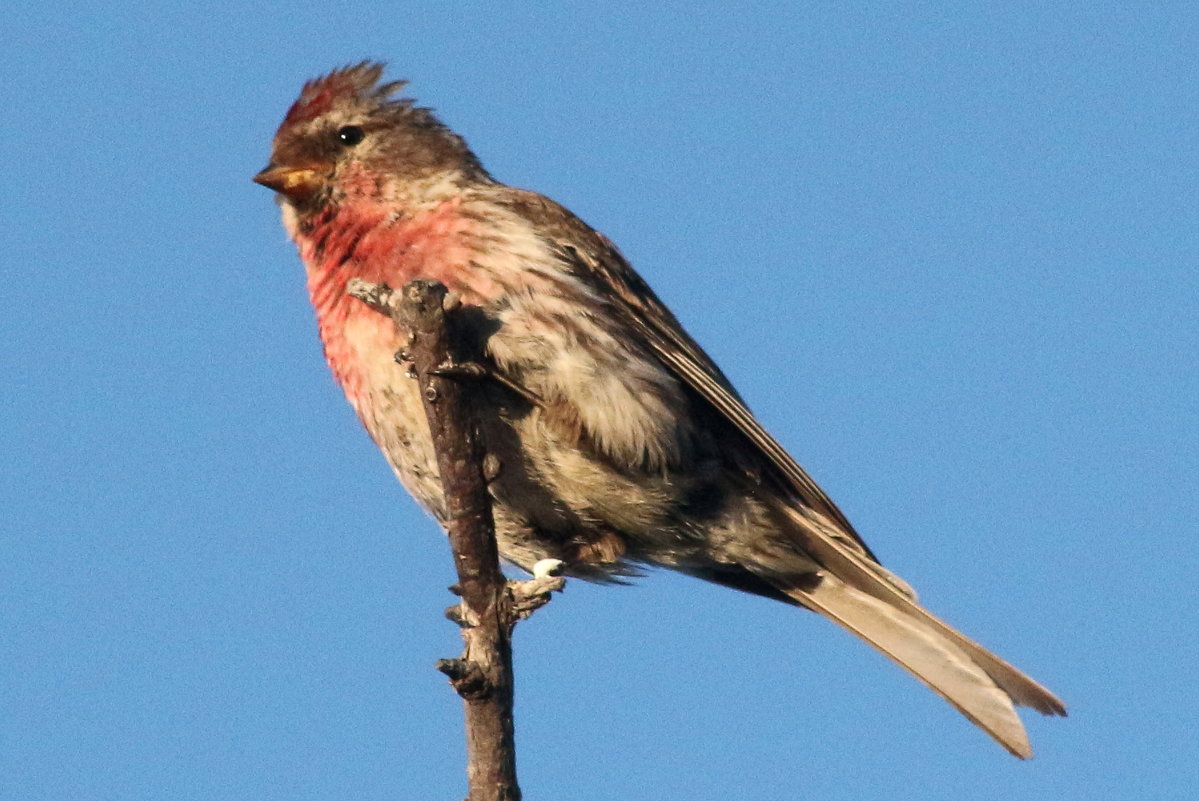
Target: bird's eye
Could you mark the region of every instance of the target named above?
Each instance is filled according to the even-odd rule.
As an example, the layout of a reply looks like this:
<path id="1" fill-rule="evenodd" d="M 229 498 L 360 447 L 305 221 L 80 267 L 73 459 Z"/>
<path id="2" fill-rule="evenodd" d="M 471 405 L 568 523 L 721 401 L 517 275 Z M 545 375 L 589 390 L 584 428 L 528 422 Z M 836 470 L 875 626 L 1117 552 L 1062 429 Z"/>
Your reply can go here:
<path id="1" fill-rule="evenodd" d="M 337 131 L 336 135 L 340 143 L 344 146 L 351 147 L 360 143 L 365 138 L 365 133 L 361 127 L 351 125 L 342 127 Z"/>

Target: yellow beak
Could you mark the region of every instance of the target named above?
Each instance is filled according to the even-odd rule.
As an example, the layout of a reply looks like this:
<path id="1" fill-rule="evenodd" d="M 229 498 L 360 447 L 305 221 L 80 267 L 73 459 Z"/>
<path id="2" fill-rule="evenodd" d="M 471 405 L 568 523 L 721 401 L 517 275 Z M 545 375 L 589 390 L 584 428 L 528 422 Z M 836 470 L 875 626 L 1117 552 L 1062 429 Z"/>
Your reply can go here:
<path id="1" fill-rule="evenodd" d="M 269 165 L 252 178 L 255 182 L 282 194 L 293 200 L 300 201 L 309 198 L 325 183 L 329 168 L 326 164 L 307 164 L 299 166 L 279 166 Z"/>

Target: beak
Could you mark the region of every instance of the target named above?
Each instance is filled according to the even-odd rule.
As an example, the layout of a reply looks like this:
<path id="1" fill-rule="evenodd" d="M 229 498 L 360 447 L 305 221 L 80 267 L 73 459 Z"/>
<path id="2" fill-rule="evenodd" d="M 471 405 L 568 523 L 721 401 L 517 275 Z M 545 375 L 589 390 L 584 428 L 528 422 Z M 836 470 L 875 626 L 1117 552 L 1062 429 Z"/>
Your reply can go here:
<path id="1" fill-rule="evenodd" d="M 325 182 L 330 166 L 323 164 L 306 164 L 298 166 L 276 166 L 269 163 L 266 168 L 253 177 L 253 181 L 282 194 L 295 201 L 305 200 L 317 192 Z"/>

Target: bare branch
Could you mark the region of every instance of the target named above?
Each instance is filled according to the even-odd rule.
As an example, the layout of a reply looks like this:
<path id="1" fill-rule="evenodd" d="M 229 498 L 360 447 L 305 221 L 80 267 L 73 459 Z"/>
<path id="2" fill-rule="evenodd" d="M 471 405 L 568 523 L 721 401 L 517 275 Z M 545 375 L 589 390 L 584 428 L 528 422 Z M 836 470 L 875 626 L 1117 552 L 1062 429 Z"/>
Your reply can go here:
<path id="1" fill-rule="evenodd" d="M 444 487 L 447 513 L 446 525 L 459 581 L 453 589 L 463 600 L 446 614 L 461 626 L 465 649 L 461 658 L 440 660 L 437 665 L 463 699 L 465 708 L 469 791 L 468 801 L 519 801 L 521 796 L 515 773 L 511 636 L 514 623 L 548 601 L 551 592 L 562 588 L 564 580 L 540 572 L 532 581 L 507 583 L 500 570 L 488 484 L 503 469 L 494 456 L 485 455 L 473 416 L 477 382 L 492 378 L 469 336 L 458 324 L 457 301 L 439 282 L 413 281 L 397 293 L 383 284 L 369 284 L 354 278 L 346 291 L 391 318 L 408 339 L 397 358 L 411 363 L 420 388 Z"/>

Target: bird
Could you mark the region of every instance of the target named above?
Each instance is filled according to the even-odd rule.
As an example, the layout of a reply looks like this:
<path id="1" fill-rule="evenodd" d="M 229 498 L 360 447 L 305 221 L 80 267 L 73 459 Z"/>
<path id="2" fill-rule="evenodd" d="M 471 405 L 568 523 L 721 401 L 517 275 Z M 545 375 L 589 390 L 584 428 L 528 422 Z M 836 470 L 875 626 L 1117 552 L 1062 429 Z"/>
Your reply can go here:
<path id="1" fill-rule="evenodd" d="M 394 361 L 403 339 L 391 321 L 345 293 L 352 278 L 399 287 L 417 279 L 442 283 L 455 295 L 497 381 L 485 381 L 477 424 L 485 449 L 501 466 L 490 486 L 499 552 L 505 561 L 532 573 L 551 563 L 565 576 L 619 584 L 649 568 L 664 568 L 815 612 L 853 634 L 898 664 L 1020 759 L 1033 754 L 1016 705 L 1064 717 L 1064 703 L 1042 685 L 925 610 L 908 584 L 882 565 L 840 509 L 758 421 L 728 379 L 608 239 L 552 199 L 493 179 L 467 144 L 430 110 L 402 94 L 408 82 L 384 79 L 385 64 L 364 60 L 306 82 L 273 137 L 269 164 L 252 180 L 276 192 L 285 229 L 298 248 L 327 363 L 361 421 L 410 495 L 444 525 L 448 513 L 417 385 Z"/>

